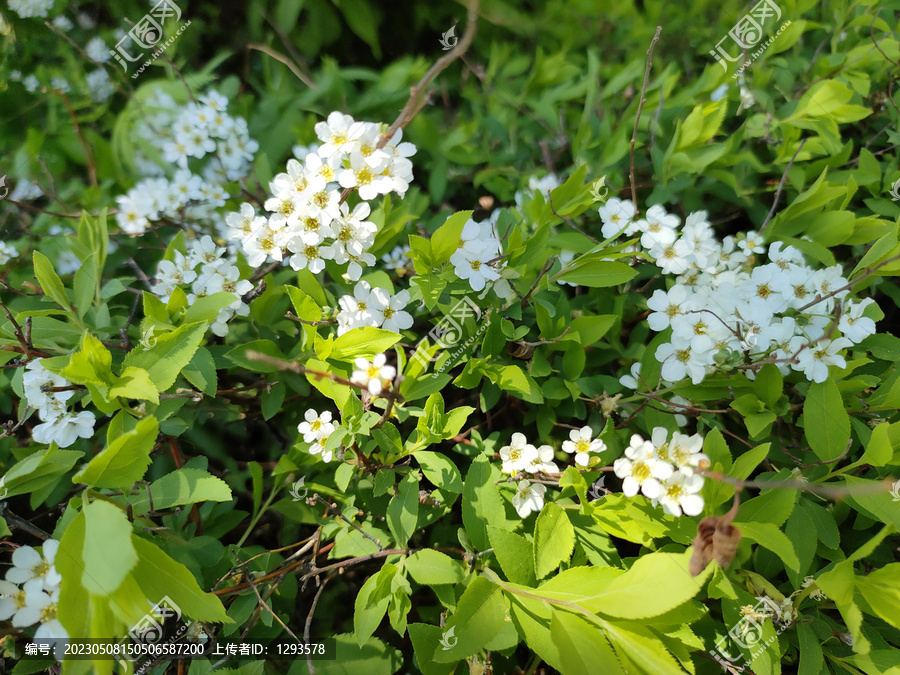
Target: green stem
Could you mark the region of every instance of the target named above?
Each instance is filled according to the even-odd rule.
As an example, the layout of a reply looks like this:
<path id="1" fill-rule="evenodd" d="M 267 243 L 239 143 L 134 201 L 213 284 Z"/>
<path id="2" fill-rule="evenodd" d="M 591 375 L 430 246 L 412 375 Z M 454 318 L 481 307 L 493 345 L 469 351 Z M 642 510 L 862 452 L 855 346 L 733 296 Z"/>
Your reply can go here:
<path id="1" fill-rule="evenodd" d="M 276 479 L 272 489 L 268 497 L 251 521 L 243 535 L 237 543 L 237 547 L 241 547 L 245 542 L 263 514 L 267 511 L 273 501 L 278 490 L 285 486 L 283 484 L 279 486 L 279 479 Z"/>

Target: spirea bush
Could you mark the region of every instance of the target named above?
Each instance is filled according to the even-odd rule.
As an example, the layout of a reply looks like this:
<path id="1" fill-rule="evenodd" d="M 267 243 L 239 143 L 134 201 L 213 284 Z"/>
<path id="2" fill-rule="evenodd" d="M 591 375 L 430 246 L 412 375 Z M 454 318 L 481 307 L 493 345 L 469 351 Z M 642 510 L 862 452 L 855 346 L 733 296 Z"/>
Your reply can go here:
<path id="1" fill-rule="evenodd" d="M 894 673 L 900 668 L 900 289 L 900 203 L 897 2 L 840 4 L 763 0 L 743 13 L 703 0 L 684 10 L 657 1 L 605 8 L 548 0 L 526 9 L 496 0 L 455 4 L 256 0 L 237 10 L 193 2 L 67 4 L 18 0 L 1 10 L 0 368 L 0 611 L 3 657 L 14 673 L 456 674 Z"/>

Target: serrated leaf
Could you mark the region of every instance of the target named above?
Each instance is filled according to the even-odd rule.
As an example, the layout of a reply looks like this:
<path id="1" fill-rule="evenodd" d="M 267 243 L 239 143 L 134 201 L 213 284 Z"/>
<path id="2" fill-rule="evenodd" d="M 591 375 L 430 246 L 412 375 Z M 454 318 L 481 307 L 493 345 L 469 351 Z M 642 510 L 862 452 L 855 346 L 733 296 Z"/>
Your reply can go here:
<path id="1" fill-rule="evenodd" d="M 574 529 L 565 512 L 561 507 L 553 503 L 547 503 L 537 517 L 533 545 L 533 554 L 536 578 L 542 579 L 555 569 L 563 562 L 569 560 L 574 549 L 575 539 Z"/>
<path id="2" fill-rule="evenodd" d="M 404 565 L 414 580 L 419 584 L 432 585 L 459 583 L 465 578 L 466 574 L 462 563 L 441 552 L 430 549 L 423 549 L 412 554 L 405 560 Z"/>
<path id="3" fill-rule="evenodd" d="M 170 388 L 180 373 L 191 361 L 205 335 L 206 323 L 196 323 L 182 326 L 173 331 L 159 336 L 154 346 L 148 349 L 141 346 L 135 348 L 125 357 L 124 366 L 132 366 L 145 369 L 149 374 L 151 380 L 161 392 Z"/>
<path id="4" fill-rule="evenodd" d="M 156 418 L 151 416 L 141 419 L 134 429 L 113 440 L 80 471 L 72 479 L 74 484 L 83 483 L 96 488 L 129 488 L 137 481 L 142 479 L 150 463 L 150 453 L 154 447 L 159 430 Z"/>

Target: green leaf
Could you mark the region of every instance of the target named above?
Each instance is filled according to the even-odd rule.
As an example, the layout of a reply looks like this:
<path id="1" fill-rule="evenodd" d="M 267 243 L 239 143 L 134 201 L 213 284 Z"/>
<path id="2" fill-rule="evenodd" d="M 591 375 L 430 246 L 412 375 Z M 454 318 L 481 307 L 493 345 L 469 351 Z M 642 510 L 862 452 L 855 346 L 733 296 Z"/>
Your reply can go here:
<path id="1" fill-rule="evenodd" d="M 372 636 L 361 648 L 357 643 L 353 635 L 347 634 L 335 635 L 337 659 L 330 661 L 314 661 L 316 675 L 393 675 L 399 671 L 404 662 L 401 653 Z M 295 667 L 299 663 L 299 668 L 291 667 L 291 675 L 306 675 L 308 672 L 306 658 L 300 658 L 293 662 Z M 210 675 L 215 675 L 218 671 L 211 671 Z"/>
<path id="2" fill-rule="evenodd" d="M 810 447 L 820 460 L 827 462 L 838 458 L 844 451 L 850 438 L 850 425 L 849 416 L 844 407 L 841 395 L 835 382 L 829 379 L 822 383 L 812 383 L 803 406 L 804 418 L 804 432 Z"/>
<path id="3" fill-rule="evenodd" d="M 136 347 L 125 357 L 124 367 L 132 366 L 145 369 L 160 392 L 165 391 L 171 387 L 180 373 L 191 361 L 205 335 L 206 323 L 196 323 L 182 326 L 173 331 L 159 336 L 152 348 Z"/>
<path id="4" fill-rule="evenodd" d="M 402 548 L 407 546 L 410 538 L 415 531 L 418 519 L 419 503 L 419 483 L 416 471 L 410 471 L 399 483 L 397 496 L 392 498 L 387 508 L 386 517 L 389 528 L 398 546 Z"/>
<path id="5" fill-rule="evenodd" d="M 495 481 L 499 479 L 499 472 L 485 455 L 479 455 L 471 464 L 464 484 L 462 500 L 462 518 L 466 533 L 477 550 L 483 551 L 490 548 L 487 530 L 488 525 L 502 526 L 505 521 L 505 508 Z"/>
<path id="6" fill-rule="evenodd" d="M 233 623 L 222 603 L 216 595 L 202 591 L 195 578 L 185 566 L 171 558 L 153 543 L 133 535 L 133 543 L 140 559 L 133 573 L 141 589 L 152 602 L 156 603 L 167 596 L 177 605 L 186 616 L 198 621 L 221 623 Z"/>
<path id="7" fill-rule="evenodd" d="M 542 579 L 559 566 L 563 562 L 569 560 L 574 549 L 575 537 L 574 529 L 565 512 L 562 508 L 554 503 L 547 503 L 538 516 L 536 521 L 533 548 L 535 572 L 537 578 Z"/>
<path id="8" fill-rule="evenodd" d="M 380 598 L 374 594 L 379 584 L 379 580 L 382 575 L 380 573 L 370 577 L 359 590 L 354 605 L 354 633 L 357 644 L 361 646 L 365 644 L 380 624 L 387 610 L 390 595 L 383 593 Z M 395 572 L 397 567 L 392 566 Z"/>
<path id="9" fill-rule="evenodd" d="M 460 236 L 464 226 L 472 216 L 473 210 L 456 212 L 448 218 L 435 232 L 431 238 L 432 261 L 434 266 L 438 266 L 446 262 L 457 249 L 460 242 Z"/>
<path id="10" fill-rule="evenodd" d="M 358 357 L 370 358 L 385 351 L 401 339 L 400 335 L 392 331 L 367 326 L 352 329 L 335 339 L 332 348 L 330 358 L 345 361 L 351 361 Z"/>
<path id="11" fill-rule="evenodd" d="M 49 297 L 66 310 L 70 310 L 69 300 L 62 282 L 49 259 L 39 251 L 35 250 L 33 254 L 33 263 L 35 275 L 45 295 Z"/>
<path id="12" fill-rule="evenodd" d="M 672 657 L 662 642 L 644 627 L 633 624 L 607 624 L 607 634 L 617 653 L 625 656 L 633 662 L 640 672 L 652 673 L 656 675 L 683 675 L 683 670 Z"/>
<path id="13" fill-rule="evenodd" d="M 182 374 L 191 384 L 201 391 L 210 396 L 214 396 L 217 389 L 217 371 L 214 360 L 208 349 L 204 347 L 199 347 L 187 366 L 183 369 Z"/>
<path id="14" fill-rule="evenodd" d="M 433 658 L 436 650 L 442 649 L 442 642 L 444 630 L 437 626 L 419 623 L 414 623 L 407 626 L 417 662 L 423 675 L 452 675 L 456 668 L 457 663 L 439 664 L 434 662 Z"/>
<path id="15" fill-rule="evenodd" d="M 610 582 L 602 592 L 579 603 L 590 610 L 622 619 L 641 620 L 665 613 L 687 602 L 699 592 L 712 571 L 711 566 L 695 578 L 691 576 L 689 570 L 691 551 L 678 554 L 659 552 L 642 555 L 634 563 L 630 569 Z"/>
<path id="16" fill-rule="evenodd" d="M 599 664 L 602 664 L 603 673 L 613 675 L 625 673 L 611 648 L 605 635 L 598 626 L 575 614 L 551 608 L 551 619 L 550 630 L 551 638 L 558 649 L 562 665 L 561 671 L 566 675 L 596 675 Z"/>
<path id="17" fill-rule="evenodd" d="M 447 620 L 444 635 L 449 636 L 451 630 L 456 641 L 450 649 L 442 649 L 435 652 L 434 661 L 441 663 L 453 662 L 471 656 L 479 651 L 497 635 L 505 624 L 507 606 L 500 588 L 483 577 L 476 577 L 469 585 L 458 601 L 456 612 Z M 453 644 L 452 638 L 448 637 L 445 644 Z"/>
<path id="18" fill-rule="evenodd" d="M 139 421 L 134 430 L 126 433 L 113 440 L 80 471 L 72 479 L 74 484 L 83 483 L 96 488 L 129 488 L 137 481 L 142 479 L 150 463 L 150 453 L 154 447 L 159 430 L 156 418 L 149 416 Z"/>
<path id="19" fill-rule="evenodd" d="M 77 314 L 79 318 L 83 318 L 92 305 L 99 286 L 99 272 L 95 256 L 93 253 L 83 260 L 75 275 L 73 284 L 75 301 L 77 308 Z"/>
<path id="20" fill-rule="evenodd" d="M 85 564 L 80 583 L 93 595 L 108 596 L 120 587 L 125 578 L 138 563 L 138 557 L 132 541 L 132 526 L 123 510 L 107 502 L 98 500 L 86 505 L 83 510 L 85 518 L 85 536 L 82 556 Z"/>
<path id="21" fill-rule="evenodd" d="M 623 263 L 615 261 L 603 261 L 598 258 L 599 254 L 592 254 L 577 259 L 571 263 L 569 269 L 555 276 L 555 280 L 566 281 L 584 286 L 599 288 L 615 286 L 627 282 L 637 274 L 638 271 Z"/>
<path id="22" fill-rule="evenodd" d="M 462 582 L 466 575 L 463 564 L 459 561 L 451 558 L 446 554 L 430 549 L 424 549 L 414 553 L 407 558 L 404 564 L 410 575 L 417 583 L 427 585 L 435 585 L 457 583 Z"/>
<path id="23" fill-rule="evenodd" d="M 159 405 L 159 393 L 154 383 L 150 380 L 149 373 L 142 368 L 130 366 L 123 370 L 116 383 L 107 390 L 110 398 L 120 397 L 128 399 L 148 400 Z"/>
<path id="24" fill-rule="evenodd" d="M 201 469 L 191 468 L 182 468 L 171 472 L 151 484 L 150 491 L 154 509 L 158 511 L 168 509 L 174 506 L 197 503 L 206 501 L 227 502 L 232 499 L 231 490 L 224 481 Z M 132 502 L 134 513 L 139 514 L 147 512 L 151 505 L 145 489 Z"/>
<path id="25" fill-rule="evenodd" d="M 89 333 L 85 333 L 82 338 L 79 351 L 72 355 L 67 366 L 58 372 L 61 376 L 76 384 L 91 385 L 105 387 L 114 383 L 116 379 L 111 370 L 112 356 L 109 350 L 95 337 Z"/>
<path id="26" fill-rule="evenodd" d="M 414 455 L 426 478 L 434 484 L 437 488 L 457 493 L 463 493 L 463 484 L 461 475 L 455 464 L 447 457 L 440 452 L 416 451 Z"/>
<path id="27" fill-rule="evenodd" d="M 246 352 L 253 351 L 278 359 L 287 360 L 286 355 L 270 340 L 257 340 L 245 343 L 227 352 L 225 356 L 236 365 L 254 372 L 260 372 L 267 373 L 278 372 L 278 367 L 274 365 L 270 365 L 247 357 Z"/>
<path id="28" fill-rule="evenodd" d="M 0 494 L 4 495 L 4 499 L 18 495 L 33 493 L 56 482 L 65 474 L 71 470 L 84 453 L 78 451 L 62 450 L 55 446 L 37 451 L 13 465 L 0 481 Z"/>
<path id="29" fill-rule="evenodd" d="M 188 306 L 184 316 L 184 323 L 187 324 L 203 322 L 210 324 L 214 322 L 221 310 L 234 303 L 237 298 L 234 293 L 222 291 L 198 298 Z"/>
<path id="30" fill-rule="evenodd" d="M 527 586 L 534 586 L 536 582 L 532 544 L 521 535 L 494 527 L 489 526 L 487 530 L 493 552 L 508 580 L 514 583 Z"/>
<path id="31" fill-rule="evenodd" d="M 778 527 L 770 523 L 758 522 L 742 522 L 734 524 L 741 532 L 743 537 L 758 544 L 771 551 L 782 560 L 786 568 L 799 573 L 800 563 L 792 543 Z"/>

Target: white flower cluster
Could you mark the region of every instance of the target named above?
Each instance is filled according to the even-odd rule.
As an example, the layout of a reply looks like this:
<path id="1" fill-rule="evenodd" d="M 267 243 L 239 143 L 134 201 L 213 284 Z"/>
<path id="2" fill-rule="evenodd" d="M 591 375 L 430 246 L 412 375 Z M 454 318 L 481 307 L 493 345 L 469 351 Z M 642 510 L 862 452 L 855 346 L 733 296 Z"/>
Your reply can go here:
<path id="1" fill-rule="evenodd" d="M 674 284 L 666 291 L 656 289 L 649 301 L 649 327 L 660 332 L 672 327 L 671 341 L 658 347 L 655 356 L 662 364 L 661 378 L 671 384 L 688 377 L 697 385 L 719 364 L 722 352 L 748 356 L 752 362 L 774 359 L 784 375 L 792 368 L 814 382 L 823 382 L 828 377 L 828 366 L 845 367 L 846 362 L 839 352 L 875 333 L 875 322 L 862 314 L 874 300 L 849 301 L 847 283 L 838 264 L 821 270 L 808 267 L 798 249 L 776 241 L 767 248 L 768 264 L 757 264 L 759 255 L 767 251 L 761 236 L 753 231 L 717 239 L 704 211 L 689 214 L 682 228 L 680 219 L 657 204 L 648 208 L 645 219 L 634 220 L 634 205 L 613 197 L 600 211 L 605 238 L 621 233 L 640 236 L 640 245 L 656 262 L 664 274 L 677 275 Z M 837 309 L 841 316 L 837 326 L 842 336 L 833 339 L 824 337 Z M 787 363 L 796 355 L 797 363 Z"/>
<path id="2" fill-rule="evenodd" d="M 528 443 L 526 436 L 519 431 L 512 435 L 510 444 L 501 448 L 499 452 L 502 463 L 501 471 L 514 476 L 521 472 L 536 474 L 559 474 L 559 468 L 554 459 L 554 451 L 552 446 L 545 444 L 538 447 Z M 569 440 L 563 442 L 562 449 L 566 453 L 575 455 L 575 463 L 586 468 L 591 454 L 603 452 L 607 447 L 602 440 L 594 438 L 590 426 L 571 431 Z M 519 516 L 524 518 L 534 511 L 538 512 L 543 508 L 546 489 L 544 485 L 527 479 L 522 479 L 518 483 L 512 502 Z"/>
<path id="3" fill-rule="evenodd" d="M 694 469 L 709 467 L 709 458 L 701 451 L 703 438 L 697 434 L 690 436 L 675 431 L 668 441 L 668 431 L 661 427 L 655 427 L 649 441 L 637 434 L 633 435 L 623 457 L 616 460 L 613 465 L 615 475 L 623 480 L 623 494 L 628 497 L 634 497 L 639 491 L 652 500 L 654 506 L 661 504 L 665 512 L 677 517 L 683 513 L 690 516 L 700 515 L 704 506 L 704 500 L 699 494 L 705 481 Z"/>
<path id="4" fill-rule="evenodd" d="M 249 305 L 243 302 L 242 297 L 252 290 L 253 284 L 248 280 L 240 280 L 240 271 L 234 259 L 227 256 L 225 247 L 217 247 L 210 236 L 206 235 L 199 240 L 194 240 L 187 256 L 176 250 L 174 254 L 174 261 L 163 260 L 157 265 L 156 282 L 151 289 L 164 302 L 168 302 L 176 288 L 190 283 L 190 292 L 186 293 L 189 305 L 194 303 L 199 298 L 221 292 L 232 293 L 235 298 L 234 302 L 221 309 L 210 329 L 215 335 L 224 336 L 230 331 L 227 322 L 236 315 L 241 317 L 249 315 Z"/>
<path id="5" fill-rule="evenodd" d="M 8 5 L 10 10 L 14 11 L 22 18 L 38 17 L 42 18 L 47 16 L 48 12 L 53 6 L 55 0 L 9 0 Z"/>
<path id="6" fill-rule="evenodd" d="M 377 355 L 370 361 L 362 357 L 356 358 L 354 363 L 355 367 L 350 381 L 367 390 L 371 396 L 379 396 L 390 387 L 391 382 L 396 376 L 396 369 L 392 366 L 386 364 L 386 355 L 382 353 Z"/>
<path id="7" fill-rule="evenodd" d="M 18 181 L 13 191 L 8 198 L 13 201 L 30 201 L 40 198 L 44 194 L 39 186 L 30 180 L 24 179 Z"/>
<path id="8" fill-rule="evenodd" d="M 71 382 L 60 376 L 50 372 L 42 364 L 42 359 L 35 359 L 28 364 L 23 374 L 23 387 L 26 400 L 31 407 L 37 408 L 39 417 L 43 423 L 36 425 L 32 431 L 33 438 L 37 443 L 48 444 L 55 442 L 61 449 L 70 446 L 79 438 L 90 438 L 93 434 L 96 419 L 94 413 L 89 411 L 71 412 L 67 410 L 67 401 L 75 394 L 74 390 L 51 391 L 50 389 L 71 386 Z"/>
<path id="9" fill-rule="evenodd" d="M 0 241 L 0 265 L 4 265 L 14 258 L 18 256 L 18 252 L 14 246 L 4 241 Z"/>
<path id="10" fill-rule="evenodd" d="M 491 220 L 479 222 L 470 219 L 463 227 L 457 249 L 450 257 L 450 262 L 454 267 L 455 274 L 461 279 L 467 280 L 473 290 L 480 291 L 484 289 L 487 282 L 496 282 L 501 279 L 501 271 L 505 264 L 496 260 L 501 257 L 500 242 L 495 233 Z"/>
<path id="11" fill-rule="evenodd" d="M 333 260 L 340 265 L 347 265 L 346 275 L 353 281 L 359 280 L 364 268 L 375 264 L 375 257 L 367 252 L 374 243 L 377 227 L 366 219 L 372 210 L 365 202 L 392 192 L 404 196 L 412 179 L 412 164 L 408 158 L 416 152 L 414 144 L 402 141 L 402 131 L 398 131 L 381 149 L 377 147 L 381 139 L 381 127 L 375 123 L 355 121 L 351 116 L 332 111 L 325 122 L 316 123 L 315 130 L 322 145 L 294 148 L 295 154 L 310 149 L 301 162 L 294 158 L 287 161 L 286 172 L 277 174 L 268 186 L 272 195 L 264 204 L 268 217 L 258 216 L 249 204 L 242 205 L 240 214 L 232 214 L 230 234 L 243 250 L 251 265 L 257 266 L 268 261 L 279 262 L 289 257 L 290 266 L 296 270 L 309 269 L 314 275 L 324 269 L 326 260 Z M 351 210 L 342 197 L 342 189 L 356 189 L 362 201 Z"/>
<path id="12" fill-rule="evenodd" d="M 367 281 L 358 281 L 355 286 L 353 295 L 342 296 L 339 300 L 339 311 L 337 315 L 338 327 L 337 334 L 341 335 L 354 328 L 369 326 L 397 332 L 411 327 L 413 323 L 412 316 L 404 310 L 410 301 L 410 293 L 405 289 L 391 296 L 386 289 L 379 287 L 372 288 Z"/>
<path id="13" fill-rule="evenodd" d="M 166 218 L 201 225 L 215 224 L 219 220 L 216 209 L 225 205 L 228 195 L 224 188 L 226 182 L 246 177 L 259 144 L 249 136 L 246 120 L 227 115 L 227 98 L 211 90 L 197 101 L 180 106 L 167 94 L 158 90 L 141 105 L 146 115 L 133 131 L 137 139 L 155 149 L 167 167 L 178 167 L 169 179 L 166 170 L 139 150 L 135 150 L 135 164 L 146 177 L 124 195 L 117 197 L 118 204 L 117 223 L 122 230 L 131 234 L 143 234 L 151 222 Z M 198 175 L 188 166 L 191 159 L 197 164 L 203 162 L 202 174 Z"/>
<path id="14" fill-rule="evenodd" d="M 110 79 L 108 74 L 105 69 L 101 68 L 86 74 L 86 81 L 89 91 L 91 97 L 95 102 L 102 103 L 108 100 L 115 92 L 115 88 Z"/>
<path id="15" fill-rule="evenodd" d="M 12 566 L 7 570 L 6 579 L 0 582 L 0 620 L 6 621 L 11 619 L 14 627 L 23 628 L 40 623 L 33 637 L 38 640 L 57 639 L 67 639 L 68 635 L 57 617 L 57 606 L 62 578 L 55 568 L 55 559 L 59 544 L 58 540 L 50 539 L 43 543 L 41 553 L 30 546 L 21 546 L 12 553 Z"/>
<path id="16" fill-rule="evenodd" d="M 535 193 L 541 193 L 546 201 L 550 192 L 560 186 L 562 183 L 554 173 L 550 173 L 541 178 L 534 176 L 529 177 L 528 185 L 526 189 L 517 191 L 514 196 L 516 206 L 521 210 L 525 200 L 532 198 Z"/>
<path id="17" fill-rule="evenodd" d="M 407 255 L 411 250 L 410 245 L 398 245 L 382 257 L 382 261 L 385 265 L 386 269 L 391 271 L 400 276 L 406 275 L 412 273 L 412 259 Z"/>
<path id="18" fill-rule="evenodd" d="M 324 448 L 329 437 L 339 425 L 332 422 L 332 414 L 329 410 L 319 414 L 315 409 L 308 409 L 304 416 L 306 420 L 298 425 L 298 431 L 303 437 L 304 442 L 310 444 L 309 453 L 315 455 L 320 455 L 325 462 L 330 462 L 333 458 L 333 450 Z"/>

